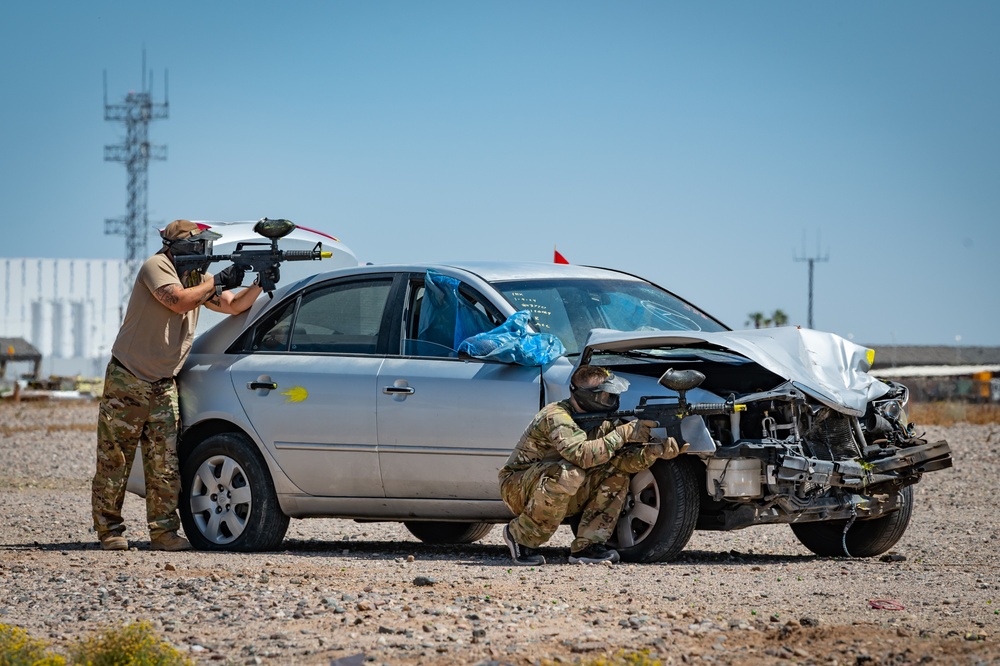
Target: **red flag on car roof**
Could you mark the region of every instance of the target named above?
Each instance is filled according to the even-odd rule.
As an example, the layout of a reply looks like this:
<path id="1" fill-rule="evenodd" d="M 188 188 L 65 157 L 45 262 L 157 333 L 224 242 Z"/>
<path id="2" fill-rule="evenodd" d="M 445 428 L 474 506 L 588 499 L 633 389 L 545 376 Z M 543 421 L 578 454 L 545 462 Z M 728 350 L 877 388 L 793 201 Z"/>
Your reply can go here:
<path id="1" fill-rule="evenodd" d="M 556 249 L 554 249 L 554 263 L 559 264 L 569 264 L 568 260 Z"/>

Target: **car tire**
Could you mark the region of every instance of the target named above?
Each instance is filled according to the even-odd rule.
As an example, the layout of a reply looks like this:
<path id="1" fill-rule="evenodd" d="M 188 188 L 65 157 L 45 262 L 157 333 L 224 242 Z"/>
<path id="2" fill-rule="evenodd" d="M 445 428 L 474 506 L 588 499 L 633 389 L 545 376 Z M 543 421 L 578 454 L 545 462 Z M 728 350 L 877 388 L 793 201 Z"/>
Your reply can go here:
<path id="1" fill-rule="evenodd" d="M 673 459 L 657 461 L 650 469 L 632 475 L 625 505 L 617 523 L 614 536 L 607 544 L 617 550 L 622 560 L 629 562 L 659 562 L 673 560 L 681 553 L 693 534 L 700 508 L 699 481 L 700 477 L 697 462 L 685 456 Z"/>
<path id="2" fill-rule="evenodd" d="M 244 435 L 236 433 L 222 433 L 208 437 L 193 448 L 182 464 L 182 491 L 180 501 L 180 514 L 186 535 L 194 547 L 201 550 L 249 552 L 276 550 L 280 545 L 288 528 L 289 518 L 281 512 L 269 472 L 254 444 Z"/>
<path id="3" fill-rule="evenodd" d="M 872 519 L 855 521 L 848 531 L 846 537 L 846 544 L 849 555 L 857 558 L 878 556 L 891 549 L 905 533 L 911 518 L 913 505 L 913 486 L 907 486 L 900 490 L 901 500 L 899 509 L 890 514 Z M 792 524 L 791 529 L 801 544 L 815 554 L 824 557 L 847 556 L 844 550 L 844 537 L 843 532 L 846 520 L 829 521 Z"/>
<path id="4" fill-rule="evenodd" d="M 418 521 L 404 521 L 404 525 L 414 537 L 427 544 L 446 545 L 455 545 L 470 544 L 480 540 L 489 534 L 493 527 L 492 523 L 471 522 Z"/>

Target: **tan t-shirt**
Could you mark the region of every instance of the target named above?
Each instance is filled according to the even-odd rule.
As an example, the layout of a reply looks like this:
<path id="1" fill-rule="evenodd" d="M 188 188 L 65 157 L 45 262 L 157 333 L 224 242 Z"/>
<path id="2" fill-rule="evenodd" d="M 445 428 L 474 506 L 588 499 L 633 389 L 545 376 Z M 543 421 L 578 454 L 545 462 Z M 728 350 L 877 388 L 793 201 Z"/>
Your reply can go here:
<path id="1" fill-rule="evenodd" d="M 153 295 L 156 290 L 166 285 L 182 283 L 172 262 L 165 254 L 155 254 L 144 262 L 136 278 L 121 328 L 112 349 L 112 354 L 131 372 L 140 379 L 151 382 L 174 376 L 179 372 L 191 348 L 200 307 L 183 314 L 177 314 L 160 303 Z"/>

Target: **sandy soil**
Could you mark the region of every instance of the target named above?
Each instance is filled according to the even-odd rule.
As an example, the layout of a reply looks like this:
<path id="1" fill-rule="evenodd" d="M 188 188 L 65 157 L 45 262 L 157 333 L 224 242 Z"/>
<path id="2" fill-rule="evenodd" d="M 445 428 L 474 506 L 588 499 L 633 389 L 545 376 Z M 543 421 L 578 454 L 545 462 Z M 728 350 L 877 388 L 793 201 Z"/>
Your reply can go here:
<path id="1" fill-rule="evenodd" d="M 0 623 L 20 626 L 60 649 L 102 627 L 143 619 L 198 663 L 328 664 L 353 655 L 364 655 L 365 664 L 521 664 L 586 661 L 624 651 L 643 650 L 665 663 L 1000 664 L 1000 586 L 996 492 L 1000 466 L 1000 425 L 928 428 L 928 437 L 950 440 L 956 467 L 927 475 L 917 488 L 913 522 L 891 557 L 871 559 L 817 558 L 800 546 L 786 526 L 769 526 L 728 533 L 697 533 L 678 562 L 654 565 L 574 566 L 565 563 L 570 534 L 562 530 L 544 552 L 551 564 L 535 569 L 510 567 L 498 528 L 473 547 L 447 548 L 423 545 L 399 525 L 324 519 L 293 521 L 282 551 L 258 554 L 163 553 L 148 551 L 142 499 L 129 495 L 125 509 L 133 548 L 126 552 L 100 552 L 90 525 L 89 480 L 93 473 L 96 403 L 0 403 Z"/>

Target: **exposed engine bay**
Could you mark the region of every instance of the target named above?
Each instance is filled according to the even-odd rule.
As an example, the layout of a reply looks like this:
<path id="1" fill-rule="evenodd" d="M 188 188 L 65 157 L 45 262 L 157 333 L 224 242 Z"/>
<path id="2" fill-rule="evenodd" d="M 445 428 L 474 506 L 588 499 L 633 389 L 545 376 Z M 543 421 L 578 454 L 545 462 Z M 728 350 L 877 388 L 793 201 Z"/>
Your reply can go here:
<path id="1" fill-rule="evenodd" d="M 706 458 L 706 492 L 712 503 L 703 507 L 698 525 L 699 529 L 733 529 L 757 523 L 822 521 L 826 520 L 876 517 L 899 508 L 900 489 L 918 482 L 924 472 L 951 467 L 950 448 L 946 442 L 929 443 L 916 434 L 914 425 L 906 421 L 907 388 L 890 382 L 890 393 L 870 403 L 863 417 L 854 416 L 811 402 L 802 392 L 786 384 L 766 392 L 735 397 L 747 410 L 727 416 L 706 416 L 707 428 L 718 445 L 714 453 Z"/>
<path id="2" fill-rule="evenodd" d="M 946 441 L 927 442 L 907 418 L 908 391 L 904 385 L 869 376 L 872 352 L 833 335 L 793 330 L 746 343 L 747 331 L 731 346 L 720 345 L 729 334 L 703 334 L 701 340 L 649 338 L 626 345 L 623 338 L 605 342 L 591 340 L 589 363 L 610 366 L 619 374 L 659 379 L 659 385 L 670 390 L 669 374 L 684 368 L 704 377 L 697 388 L 697 404 L 686 403 L 684 389 L 658 399 L 679 395 L 679 412 L 683 412 L 684 438 L 691 445 L 687 455 L 697 458 L 702 495 L 695 528 L 705 530 L 734 530 L 757 524 L 789 523 L 804 545 L 820 554 L 868 555 L 884 551 L 903 535 L 912 507 L 912 487 L 925 473 L 952 467 L 950 447 Z M 878 524 L 885 527 L 849 550 L 847 530 L 866 523 L 870 533 Z M 799 345 L 805 352 L 780 357 L 776 350 L 803 342 L 803 332 L 820 345 Z M 712 413 L 711 403 L 736 405 L 722 413 Z M 632 396 L 640 412 L 645 401 Z"/>

